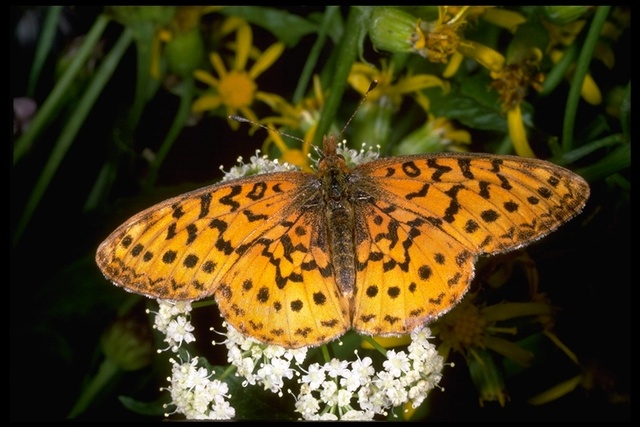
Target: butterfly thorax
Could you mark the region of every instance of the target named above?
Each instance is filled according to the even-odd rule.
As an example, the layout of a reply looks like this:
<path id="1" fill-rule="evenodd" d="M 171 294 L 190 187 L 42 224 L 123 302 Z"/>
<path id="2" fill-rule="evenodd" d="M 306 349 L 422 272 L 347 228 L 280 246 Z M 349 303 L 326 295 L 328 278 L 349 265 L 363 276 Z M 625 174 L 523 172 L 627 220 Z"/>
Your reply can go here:
<path id="1" fill-rule="evenodd" d="M 355 219 L 348 180 L 348 173 L 349 169 L 343 157 L 337 154 L 335 137 L 331 136 L 324 139 L 323 157 L 318 164 L 318 176 L 321 182 L 325 221 L 328 239 L 328 246 L 333 266 L 335 279 L 342 294 L 349 297 L 353 291 L 355 280 L 355 242 L 353 232 Z"/>

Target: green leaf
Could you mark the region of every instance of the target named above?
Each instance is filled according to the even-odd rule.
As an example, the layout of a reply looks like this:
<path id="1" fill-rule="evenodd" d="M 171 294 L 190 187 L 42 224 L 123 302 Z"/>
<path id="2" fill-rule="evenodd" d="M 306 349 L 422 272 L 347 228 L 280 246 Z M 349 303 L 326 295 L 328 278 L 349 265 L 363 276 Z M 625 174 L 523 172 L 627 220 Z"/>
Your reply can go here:
<path id="1" fill-rule="evenodd" d="M 158 416 L 162 417 L 166 411 L 163 405 L 165 404 L 167 399 L 168 393 L 166 393 L 162 399 L 151 402 L 145 402 L 139 401 L 127 396 L 119 396 L 118 398 L 124 407 L 130 410 L 135 413 L 142 415 L 154 416 Z"/>
<path id="2" fill-rule="evenodd" d="M 457 92 L 443 94 L 441 90 L 428 90 L 427 95 L 431 101 L 432 112 L 437 116 L 444 116 L 450 119 L 456 119 L 465 125 L 478 130 L 483 130 L 503 132 L 508 132 L 506 119 L 501 109 L 501 105 L 496 92 L 490 89 L 488 80 L 483 76 L 466 78 Z"/>

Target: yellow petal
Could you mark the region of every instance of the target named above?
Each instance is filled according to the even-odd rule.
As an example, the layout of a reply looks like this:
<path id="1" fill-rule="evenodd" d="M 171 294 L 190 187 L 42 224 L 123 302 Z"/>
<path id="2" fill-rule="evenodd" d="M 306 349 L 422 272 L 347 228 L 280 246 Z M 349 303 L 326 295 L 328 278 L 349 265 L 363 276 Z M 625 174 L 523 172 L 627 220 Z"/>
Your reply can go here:
<path id="1" fill-rule="evenodd" d="M 464 59 L 464 55 L 459 52 L 454 52 L 452 56 L 450 57 L 446 67 L 442 74 L 444 78 L 449 78 L 453 77 L 459 68 L 461 64 Z"/>
<path id="2" fill-rule="evenodd" d="M 570 379 L 560 383 L 547 390 L 546 391 L 534 396 L 527 400 L 529 404 L 538 406 L 549 402 L 557 399 L 573 391 L 580 384 L 582 377 L 578 375 Z"/>
<path id="3" fill-rule="evenodd" d="M 246 65 L 252 45 L 252 33 L 251 29 L 249 25 L 243 25 L 238 28 L 236 36 L 236 54 L 234 66 L 234 69 L 241 71 L 245 70 Z"/>
<path id="4" fill-rule="evenodd" d="M 221 79 L 225 77 L 228 73 L 226 67 L 219 54 L 215 52 L 214 52 L 210 54 L 210 60 L 214 68 L 218 75 Z"/>
<path id="5" fill-rule="evenodd" d="M 427 88 L 436 87 L 440 87 L 445 90 L 448 89 L 448 83 L 434 75 L 420 74 L 401 79 L 394 87 L 394 91 L 398 93 L 409 93 Z"/>
<path id="6" fill-rule="evenodd" d="M 584 100 L 588 103 L 592 105 L 599 105 L 602 101 L 602 95 L 599 88 L 590 74 L 586 74 L 584 79 L 581 90 L 581 95 Z"/>
<path id="7" fill-rule="evenodd" d="M 507 119 L 509 131 L 509 135 L 515 150 L 518 155 L 524 157 L 535 157 L 535 156 L 529 145 L 521 113 L 520 105 L 519 104 L 507 111 Z"/>
<path id="8" fill-rule="evenodd" d="M 282 107 L 287 104 L 283 104 L 283 99 L 278 95 L 260 91 L 255 92 L 255 99 L 256 99 L 270 106 L 272 109 L 277 110 L 278 108 L 282 108 Z"/>
<path id="9" fill-rule="evenodd" d="M 217 87 L 219 83 L 219 81 L 213 76 L 209 73 L 205 71 L 201 70 L 195 70 L 194 73 L 194 77 L 198 80 L 212 87 Z"/>
<path id="10" fill-rule="evenodd" d="M 449 130 L 445 135 L 445 137 L 455 143 L 462 144 L 471 144 L 471 137 L 470 133 L 465 130 L 453 129 L 455 130 Z"/>
<path id="11" fill-rule="evenodd" d="M 249 76 L 254 79 L 256 78 L 267 69 L 280 57 L 284 50 L 285 46 L 283 43 L 278 42 L 270 46 L 257 60 L 253 65 L 249 72 Z"/>
<path id="12" fill-rule="evenodd" d="M 500 8 L 490 8 L 482 15 L 482 19 L 497 26 L 504 28 L 514 34 L 518 26 L 526 22 L 526 18 L 522 15 L 514 11 Z"/>
<path id="13" fill-rule="evenodd" d="M 246 21 L 241 18 L 234 16 L 229 16 L 223 23 L 220 29 L 220 35 L 226 35 L 238 30 L 238 28 L 247 24 Z"/>
<path id="14" fill-rule="evenodd" d="M 576 354 L 571 350 L 553 333 L 549 331 L 544 331 L 544 333 L 565 355 L 574 363 L 579 366 L 580 364 L 579 360 Z"/>
<path id="15" fill-rule="evenodd" d="M 484 307 L 481 311 L 484 318 L 489 322 L 501 321 L 523 316 L 551 315 L 551 306 L 547 304 L 535 302 L 503 302 L 505 303 L 496 304 Z"/>
<path id="16" fill-rule="evenodd" d="M 505 339 L 489 335 L 485 337 L 484 343 L 488 349 L 492 350 L 514 361 L 522 366 L 529 366 L 534 358 L 534 354 L 528 351 L 512 342 Z"/>
<path id="17" fill-rule="evenodd" d="M 461 53 L 465 56 L 472 58 L 485 67 L 494 72 L 497 72 L 503 69 L 505 62 L 504 56 L 498 52 L 486 46 L 469 40 L 462 40 L 457 49 Z"/>
<path id="18" fill-rule="evenodd" d="M 376 79 L 380 72 L 374 67 L 367 64 L 359 63 L 354 63 L 349 74 L 348 79 L 349 84 L 356 90 L 360 93 L 363 94 L 367 92 L 372 80 Z"/>
<path id="19" fill-rule="evenodd" d="M 195 100 L 191 108 L 193 112 L 200 112 L 217 109 L 221 105 L 222 101 L 218 95 L 203 95 Z"/>
<path id="20" fill-rule="evenodd" d="M 428 112 L 430 109 L 430 101 L 428 97 L 426 96 L 421 92 L 417 92 L 414 96 L 414 97 L 416 101 L 425 112 Z"/>

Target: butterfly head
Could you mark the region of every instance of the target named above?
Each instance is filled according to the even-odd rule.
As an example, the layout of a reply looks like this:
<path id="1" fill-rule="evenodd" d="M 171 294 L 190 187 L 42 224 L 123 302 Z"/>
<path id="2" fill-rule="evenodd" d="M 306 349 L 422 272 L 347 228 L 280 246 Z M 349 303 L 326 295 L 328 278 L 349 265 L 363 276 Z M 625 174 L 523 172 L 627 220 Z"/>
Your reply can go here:
<path id="1" fill-rule="evenodd" d="M 332 170 L 339 171 L 343 173 L 347 173 L 350 170 L 343 155 L 337 153 L 337 145 L 338 147 L 337 138 L 333 135 L 324 136 L 322 153 L 318 163 L 318 173 L 323 173 L 323 171 Z"/>

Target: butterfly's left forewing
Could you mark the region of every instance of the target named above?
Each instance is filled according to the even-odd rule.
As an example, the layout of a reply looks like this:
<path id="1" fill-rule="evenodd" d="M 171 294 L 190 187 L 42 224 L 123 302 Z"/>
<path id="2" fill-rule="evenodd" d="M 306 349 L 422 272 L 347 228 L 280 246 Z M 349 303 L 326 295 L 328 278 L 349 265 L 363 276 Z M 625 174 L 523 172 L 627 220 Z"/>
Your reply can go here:
<path id="1" fill-rule="evenodd" d="M 281 195 L 298 188 L 292 175 L 285 173 L 270 187 L 255 177 L 205 187 L 162 202 L 132 217 L 112 233 L 98 248 L 96 260 L 106 277 L 119 286 L 152 297 L 171 300 L 195 300 L 211 295 L 217 286 L 217 281 L 240 256 L 234 249 L 254 233 L 260 234 L 271 225 L 264 217 L 252 212 L 267 208 L 276 211 L 283 209 L 288 202 Z"/>

